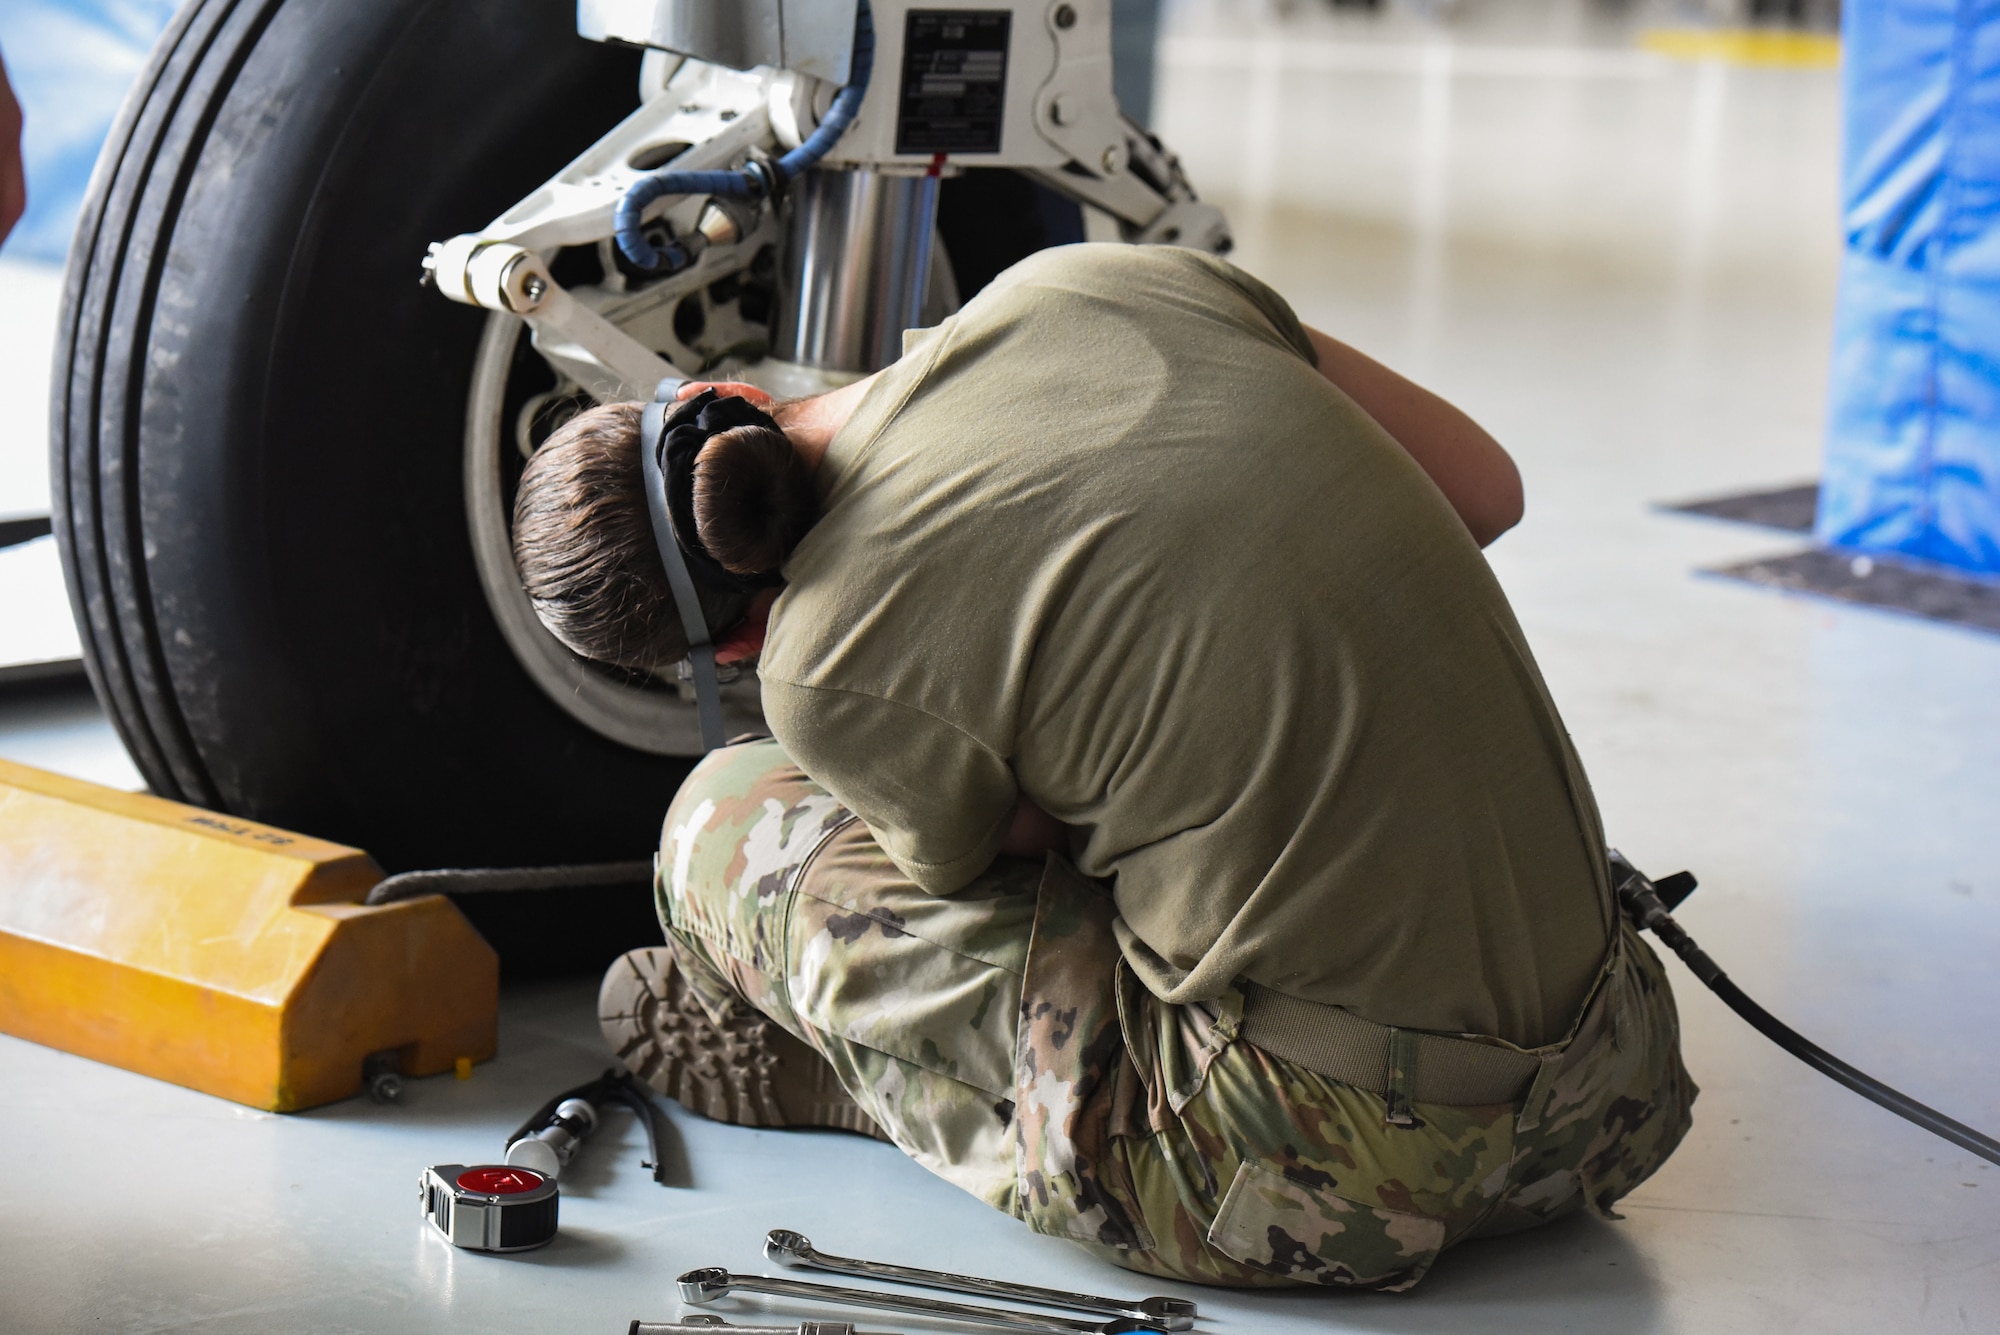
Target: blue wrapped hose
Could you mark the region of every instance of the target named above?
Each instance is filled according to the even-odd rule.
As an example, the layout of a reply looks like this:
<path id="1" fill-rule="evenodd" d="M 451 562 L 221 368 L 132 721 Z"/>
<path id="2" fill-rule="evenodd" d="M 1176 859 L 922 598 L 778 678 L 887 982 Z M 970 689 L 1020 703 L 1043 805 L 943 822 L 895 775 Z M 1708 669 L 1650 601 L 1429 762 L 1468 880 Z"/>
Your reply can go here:
<path id="1" fill-rule="evenodd" d="M 684 171 L 668 168 L 648 174 L 635 182 L 622 197 L 614 216 L 616 246 L 635 265 L 647 271 L 680 268 L 690 257 L 676 242 L 663 249 L 655 246 L 642 233 L 644 210 L 659 199 L 673 195 L 717 195 L 727 197 L 758 197 L 773 191 L 820 161 L 851 125 L 865 97 L 872 69 L 874 32 L 868 0 L 862 0 L 858 8 L 849 80 L 835 97 L 826 116 L 801 144 L 765 168 L 761 163 L 737 170 Z"/>

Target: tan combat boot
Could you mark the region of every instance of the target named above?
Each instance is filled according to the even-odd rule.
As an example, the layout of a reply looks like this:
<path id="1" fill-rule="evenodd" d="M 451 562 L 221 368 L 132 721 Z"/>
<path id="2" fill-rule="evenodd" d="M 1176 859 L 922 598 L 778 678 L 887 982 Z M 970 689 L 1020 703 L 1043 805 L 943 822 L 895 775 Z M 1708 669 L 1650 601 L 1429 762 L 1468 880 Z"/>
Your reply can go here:
<path id="1" fill-rule="evenodd" d="M 840 1085 L 830 1064 L 805 1043 L 738 1001 L 719 1024 L 686 981 L 670 945 L 631 951 L 613 964 L 601 985 L 598 1010 L 601 1030 L 620 1061 L 650 1088 L 711 1119 L 750 1127 L 822 1127 L 847 1130 L 885 1141 L 889 1138 Z"/>

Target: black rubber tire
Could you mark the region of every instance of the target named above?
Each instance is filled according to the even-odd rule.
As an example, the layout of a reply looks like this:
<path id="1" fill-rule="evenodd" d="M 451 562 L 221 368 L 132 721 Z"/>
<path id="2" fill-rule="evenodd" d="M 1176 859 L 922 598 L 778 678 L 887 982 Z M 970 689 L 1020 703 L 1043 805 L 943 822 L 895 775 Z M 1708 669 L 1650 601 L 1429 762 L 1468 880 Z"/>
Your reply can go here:
<path id="1" fill-rule="evenodd" d="M 461 455 L 470 366 L 485 316 L 418 287 L 424 244 L 482 225 L 605 131 L 636 103 L 637 54 L 579 40 L 571 6 L 535 0 L 194 0 L 163 38 L 110 137 L 71 252 L 53 408 L 55 524 L 92 681 L 147 781 L 159 794 L 364 846 L 389 869 L 644 858 L 688 761 L 647 756 L 594 735 L 547 699 L 519 667 L 494 625 L 475 573 L 464 512 Z"/>

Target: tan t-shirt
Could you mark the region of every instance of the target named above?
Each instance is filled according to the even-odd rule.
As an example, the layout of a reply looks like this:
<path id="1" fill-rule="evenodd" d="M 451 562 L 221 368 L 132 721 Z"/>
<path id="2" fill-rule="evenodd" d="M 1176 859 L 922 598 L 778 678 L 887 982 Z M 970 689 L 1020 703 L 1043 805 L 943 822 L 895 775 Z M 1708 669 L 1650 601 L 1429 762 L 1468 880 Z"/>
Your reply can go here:
<path id="1" fill-rule="evenodd" d="M 1173 1003 L 1210 999 L 1239 977 L 1391 1025 L 1497 1035 L 1527 1045 L 1560 1039 L 1602 959 L 1611 921 L 1599 821 L 1568 739 L 1504 596 L 1472 538 L 1437 489 L 1395 440 L 1315 370 L 1311 345 L 1283 299 L 1231 265 L 1184 249 L 1090 245 L 1047 250 L 1013 267 L 940 327 L 908 335 L 905 355 L 872 386 L 820 466 L 825 513 L 789 561 L 760 668 L 768 722 L 798 764 L 864 820 L 896 863 L 926 891 L 950 895 L 989 866 L 1021 792 L 1078 831 L 1073 854 L 1085 874 L 1112 879 L 1126 957 L 1150 989 Z"/>

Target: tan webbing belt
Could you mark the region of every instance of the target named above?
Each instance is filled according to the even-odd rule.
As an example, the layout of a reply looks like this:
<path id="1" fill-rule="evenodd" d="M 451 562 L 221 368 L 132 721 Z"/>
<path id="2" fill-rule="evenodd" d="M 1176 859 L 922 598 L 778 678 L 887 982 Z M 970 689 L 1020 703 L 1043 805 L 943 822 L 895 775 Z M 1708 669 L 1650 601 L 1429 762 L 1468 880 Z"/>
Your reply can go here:
<path id="1" fill-rule="evenodd" d="M 1314 1072 L 1384 1097 L 1391 1103 L 1391 1119 L 1409 1101 L 1468 1106 L 1515 1102 L 1548 1064 L 1537 1054 L 1429 1032 L 1396 1028 L 1369 1021 L 1346 1010 L 1277 993 L 1245 980 L 1239 986 L 1245 1000 L 1239 1036 L 1261 1049 Z"/>

